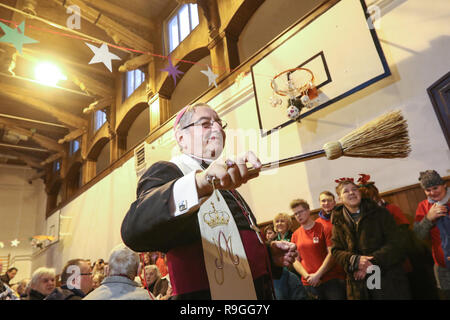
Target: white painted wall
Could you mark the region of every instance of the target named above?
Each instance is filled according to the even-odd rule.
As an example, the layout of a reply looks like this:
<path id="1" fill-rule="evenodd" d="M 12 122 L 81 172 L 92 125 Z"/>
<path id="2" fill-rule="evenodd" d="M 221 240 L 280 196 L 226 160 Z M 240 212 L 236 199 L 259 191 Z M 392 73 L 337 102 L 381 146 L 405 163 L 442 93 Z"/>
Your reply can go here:
<path id="1" fill-rule="evenodd" d="M 0 249 L 0 256 L 6 256 L 10 254 L 11 258 L 14 262 L 10 267 L 14 266 L 18 268 L 18 273 L 11 283 L 14 283 L 22 279 L 31 277 L 31 258 L 32 250 L 29 239 L 36 234 L 36 218 L 43 214 L 45 218 L 46 196 L 43 183 L 41 179 L 35 180 L 31 184 L 27 183 L 29 179 L 36 171 L 24 167 L 5 165 L 0 165 L 0 241 L 4 243 L 4 247 Z M 17 238 L 20 242 L 17 247 L 11 247 L 11 241 Z M 5 264 L 3 272 L 5 272 L 6 266 Z"/>

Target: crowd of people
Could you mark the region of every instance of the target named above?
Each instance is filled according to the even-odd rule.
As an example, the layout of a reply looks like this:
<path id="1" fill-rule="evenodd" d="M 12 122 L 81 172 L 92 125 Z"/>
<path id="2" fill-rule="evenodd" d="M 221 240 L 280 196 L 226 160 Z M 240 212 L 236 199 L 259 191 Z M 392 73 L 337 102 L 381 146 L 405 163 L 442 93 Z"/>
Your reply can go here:
<path id="1" fill-rule="evenodd" d="M 450 225 L 449 221 L 450 193 L 444 181 L 436 171 L 428 170 L 420 174 L 419 180 L 427 198 L 418 204 L 414 222 L 411 223 L 399 207 L 382 199 L 374 182 L 370 181 L 370 175 L 361 174 L 357 182 L 350 178 L 342 178 L 336 181 L 336 193 L 341 201 L 338 205 L 333 193 L 326 191 L 321 192 L 319 196 L 320 210 L 316 219 L 312 218 L 309 205 L 304 199 L 294 199 L 289 206 L 299 226 L 293 233 L 291 227 L 292 223 L 291 216 L 286 213 L 280 213 L 275 216 L 272 223 L 263 228 L 267 243 L 279 239 L 295 243 L 299 254 L 297 259 L 287 271 L 301 279 L 302 290 L 292 291 L 291 286 L 274 279 L 275 290 L 278 298 L 299 300 L 306 299 L 333 300 L 378 300 L 397 299 L 401 300 L 450 299 Z"/>
<path id="2" fill-rule="evenodd" d="M 171 286 L 164 254 L 159 252 L 147 252 L 139 254 L 120 243 L 111 252 L 108 262 L 99 259 L 93 263 L 88 259 L 73 259 L 68 261 L 63 268 L 61 274 L 56 274 L 54 268 L 40 267 L 33 272 L 31 279 L 23 279 L 16 283 L 11 282 L 19 270 L 14 267 L 8 269 L 6 273 L 0 278 L 0 300 L 168 300 L 171 296 Z"/>

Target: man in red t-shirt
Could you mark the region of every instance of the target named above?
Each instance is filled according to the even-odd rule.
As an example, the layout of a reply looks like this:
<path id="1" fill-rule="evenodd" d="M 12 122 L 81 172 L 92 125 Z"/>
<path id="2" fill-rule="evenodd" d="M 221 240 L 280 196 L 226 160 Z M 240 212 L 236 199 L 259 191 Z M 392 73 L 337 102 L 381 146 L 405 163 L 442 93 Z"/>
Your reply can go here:
<path id="1" fill-rule="evenodd" d="M 327 234 L 324 227 L 321 223 L 316 223 L 310 216 L 309 204 L 303 200 L 299 199 L 291 202 L 291 208 L 300 226 L 292 235 L 291 242 L 296 244 L 299 255 L 298 259 L 293 265 L 297 272 L 301 274 L 303 283 L 307 291 L 312 295 L 321 300 L 346 300 L 346 290 L 344 280 L 344 275 L 337 272 L 333 267 L 335 264 L 331 255 L 331 234 Z"/>
<path id="2" fill-rule="evenodd" d="M 432 170 L 421 172 L 419 178 L 421 186 L 424 189 L 427 199 L 420 202 L 417 208 L 415 218 L 414 231 L 419 238 L 426 239 L 431 236 L 432 249 L 432 253 L 437 269 L 439 284 L 445 298 L 450 300 L 450 245 L 449 241 L 450 233 L 450 218 L 449 214 L 450 202 L 450 193 L 444 181 L 436 171 Z"/>

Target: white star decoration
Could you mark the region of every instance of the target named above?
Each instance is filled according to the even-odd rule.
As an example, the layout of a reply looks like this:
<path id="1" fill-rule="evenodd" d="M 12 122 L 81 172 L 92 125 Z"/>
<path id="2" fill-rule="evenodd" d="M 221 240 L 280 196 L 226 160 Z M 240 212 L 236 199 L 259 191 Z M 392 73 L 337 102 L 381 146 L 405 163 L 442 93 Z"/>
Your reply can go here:
<path id="1" fill-rule="evenodd" d="M 208 70 L 205 70 L 199 71 L 208 77 L 209 84 L 207 85 L 210 86 L 213 82 L 216 88 L 217 87 L 216 78 L 219 76 L 215 74 L 214 74 L 209 66 L 208 65 Z"/>
<path id="2" fill-rule="evenodd" d="M 84 43 L 94 52 L 94 56 L 89 63 L 90 64 L 98 63 L 102 62 L 108 68 L 111 73 L 112 71 L 112 61 L 110 60 L 121 60 L 121 58 L 114 54 L 109 52 L 107 43 L 103 43 L 101 47 L 99 48 L 95 46 L 88 43 Z"/>
<path id="3" fill-rule="evenodd" d="M 21 242 L 17 239 L 15 239 L 11 241 L 11 246 L 13 247 L 17 247 L 20 243 Z"/>

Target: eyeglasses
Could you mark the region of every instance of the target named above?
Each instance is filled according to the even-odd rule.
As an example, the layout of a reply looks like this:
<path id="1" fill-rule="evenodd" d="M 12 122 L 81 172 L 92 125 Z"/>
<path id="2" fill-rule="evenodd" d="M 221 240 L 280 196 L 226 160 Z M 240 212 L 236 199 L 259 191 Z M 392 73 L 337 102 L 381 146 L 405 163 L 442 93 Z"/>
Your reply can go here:
<path id="1" fill-rule="evenodd" d="M 295 212 L 294 213 L 295 217 L 297 215 L 300 215 L 308 211 L 309 210 L 303 209 L 301 210 L 299 210 Z"/>
<path id="2" fill-rule="evenodd" d="M 227 123 L 223 120 L 219 119 L 209 119 L 211 120 L 205 119 L 201 119 L 199 120 L 194 122 L 182 128 L 183 129 L 185 129 L 192 126 L 202 126 L 203 129 L 209 129 L 215 124 L 213 123 L 218 123 L 221 128 L 224 129 L 227 127 Z"/>
<path id="3" fill-rule="evenodd" d="M 91 276 L 92 274 L 92 272 L 88 273 L 80 273 L 80 275 L 87 275 Z"/>

